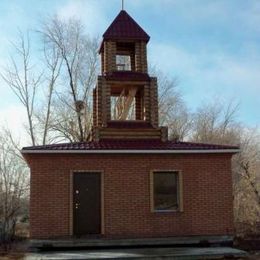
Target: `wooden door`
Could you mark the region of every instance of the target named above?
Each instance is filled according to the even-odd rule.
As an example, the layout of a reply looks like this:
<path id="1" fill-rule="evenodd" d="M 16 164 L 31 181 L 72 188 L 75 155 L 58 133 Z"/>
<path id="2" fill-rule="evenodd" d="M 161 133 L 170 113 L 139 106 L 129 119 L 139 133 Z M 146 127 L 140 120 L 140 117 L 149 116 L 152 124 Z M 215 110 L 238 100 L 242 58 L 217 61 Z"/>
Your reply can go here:
<path id="1" fill-rule="evenodd" d="M 73 176 L 73 231 L 74 235 L 78 236 L 92 234 L 101 234 L 101 173 L 79 172 L 81 173 L 74 173 Z"/>

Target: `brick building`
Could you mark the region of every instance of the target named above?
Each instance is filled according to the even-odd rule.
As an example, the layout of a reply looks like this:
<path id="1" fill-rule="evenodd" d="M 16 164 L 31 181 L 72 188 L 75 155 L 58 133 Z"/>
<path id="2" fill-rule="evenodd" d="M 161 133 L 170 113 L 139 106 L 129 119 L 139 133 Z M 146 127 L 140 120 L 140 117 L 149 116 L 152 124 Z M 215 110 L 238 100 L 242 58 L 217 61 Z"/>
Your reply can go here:
<path id="1" fill-rule="evenodd" d="M 231 156 L 238 151 L 238 147 L 230 146 L 181 142 L 168 140 L 167 128 L 158 126 L 158 108 L 157 79 L 148 75 L 146 48 L 150 38 L 147 34 L 125 11 L 121 11 L 105 33 L 100 49 L 102 70 L 93 93 L 93 127 L 91 140 L 81 143 L 58 144 L 23 148 L 22 152 L 31 170 L 30 224 L 31 238 L 40 239 L 79 236 L 87 236 L 101 238 L 138 238 L 206 235 L 233 235 Z"/>

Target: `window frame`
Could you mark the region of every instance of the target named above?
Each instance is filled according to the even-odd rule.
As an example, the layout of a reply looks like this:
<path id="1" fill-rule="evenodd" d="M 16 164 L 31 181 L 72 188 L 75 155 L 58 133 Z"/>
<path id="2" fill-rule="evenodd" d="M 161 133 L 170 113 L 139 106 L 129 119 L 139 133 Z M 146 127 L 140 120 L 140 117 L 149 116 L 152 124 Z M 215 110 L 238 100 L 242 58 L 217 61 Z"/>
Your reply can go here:
<path id="1" fill-rule="evenodd" d="M 131 55 L 129 54 L 116 54 L 116 71 L 131 72 L 132 70 L 132 66 Z M 118 63 L 118 58 L 119 60 L 121 56 L 122 59 L 123 57 L 128 59 L 129 57 L 129 64 L 127 63 Z M 129 69 L 126 69 L 127 65 L 129 65 Z M 123 66 L 123 69 L 119 69 L 120 67 L 122 68 Z"/>
<path id="2" fill-rule="evenodd" d="M 156 213 L 165 213 L 170 212 L 168 213 L 175 212 L 183 212 L 183 180 L 182 171 L 178 170 L 165 170 L 161 169 L 157 170 L 158 169 L 154 170 L 151 170 L 150 173 L 150 208 L 151 212 Z M 168 173 L 177 174 L 178 176 L 177 199 L 178 197 L 178 208 L 173 210 L 156 210 L 154 207 L 154 174 L 157 173 Z"/>

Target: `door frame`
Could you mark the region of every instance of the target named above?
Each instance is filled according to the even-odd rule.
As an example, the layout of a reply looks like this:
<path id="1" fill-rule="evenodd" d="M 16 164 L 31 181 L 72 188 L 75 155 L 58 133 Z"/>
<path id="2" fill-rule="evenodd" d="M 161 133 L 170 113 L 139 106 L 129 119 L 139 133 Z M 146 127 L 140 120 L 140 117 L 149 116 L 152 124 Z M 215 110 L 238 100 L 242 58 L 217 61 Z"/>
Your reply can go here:
<path id="1" fill-rule="evenodd" d="M 73 236 L 74 234 L 73 226 L 74 226 L 73 198 L 73 192 L 74 188 L 73 186 L 74 174 L 81 173 L 93 173 L 100 174 L 101 178 L 101 185 L 100 189 L 101 195 L 101 213 L 100 211 L 101 217 L 101 235 L 104 235 L 105 233 L 105 229 L 104 210 L 104 171 L 102 170 L 70 170 L 70 178 L 69 183 L 70 181 L 69 187 L 70 185 L 69 198 L 69 232 L 70 236 Z"/>

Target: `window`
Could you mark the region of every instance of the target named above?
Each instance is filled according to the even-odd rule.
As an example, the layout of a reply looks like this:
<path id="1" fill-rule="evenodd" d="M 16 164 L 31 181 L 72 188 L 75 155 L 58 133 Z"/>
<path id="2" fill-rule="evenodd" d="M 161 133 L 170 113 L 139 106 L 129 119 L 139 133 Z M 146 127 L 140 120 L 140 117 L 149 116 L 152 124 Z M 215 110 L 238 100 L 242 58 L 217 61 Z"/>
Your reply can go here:
<path id="1" fill-rule="evenodd" d="M 120 71 L 131 71 L 131 59 L 129 55 L 116 55 L 116 62 L 117 70 Z"/>
<path id="2" fill-rule="evenodd" d="M 157 172 L 152 172 L 151 177 L 151 204 L 152 211 L 160 212 L 161 211 L 182 211 L 182 182 L 181 173 L 176 171 L 155 171 Z"/>

